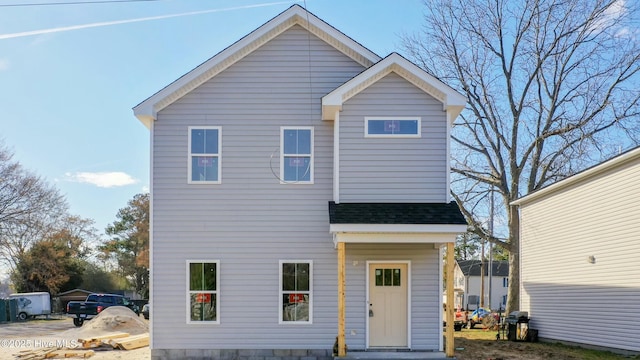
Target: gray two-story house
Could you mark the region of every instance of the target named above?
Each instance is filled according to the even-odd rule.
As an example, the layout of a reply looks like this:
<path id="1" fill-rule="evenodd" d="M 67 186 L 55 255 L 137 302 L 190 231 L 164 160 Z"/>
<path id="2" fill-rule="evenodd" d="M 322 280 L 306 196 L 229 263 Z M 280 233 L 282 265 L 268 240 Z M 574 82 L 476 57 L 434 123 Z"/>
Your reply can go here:
<path id="1" fill-rule="evenodd" d="M 344 356 L 344 343 L 351 351 L 397 350 L 435 353 L 443 351 L 442 328 L 443 249 L 466 229 L 465 219 L 449 196 L 449 136 L 451 125 L 465 105 L 466 98 L 396 53 L 382 58 L 296 4 L 134 107 L 134 114 L 151 131 L 151 346 L 153 358 L 250 358 L 254 357 L 331 358 L 337 336 L 338 353 Z"/>

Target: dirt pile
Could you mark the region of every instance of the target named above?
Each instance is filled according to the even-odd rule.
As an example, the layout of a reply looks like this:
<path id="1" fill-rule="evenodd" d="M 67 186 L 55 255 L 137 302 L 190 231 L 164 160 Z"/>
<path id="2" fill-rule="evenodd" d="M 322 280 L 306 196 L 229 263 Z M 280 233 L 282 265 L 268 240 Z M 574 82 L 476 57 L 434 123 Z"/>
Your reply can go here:
<path id="1" fill-rule="evenodd" d="M 82 327 L 66 331 L 64 335 L 76 338 L 90 338 L 105 335 L 110 333 L 123 332 L 133 335 L 148 333 L 148 324 L 137 316 L 133 311 L 126 307 L 122 306 L 113 306 L 107 308 L 89 321 L 85 321 Z"/>

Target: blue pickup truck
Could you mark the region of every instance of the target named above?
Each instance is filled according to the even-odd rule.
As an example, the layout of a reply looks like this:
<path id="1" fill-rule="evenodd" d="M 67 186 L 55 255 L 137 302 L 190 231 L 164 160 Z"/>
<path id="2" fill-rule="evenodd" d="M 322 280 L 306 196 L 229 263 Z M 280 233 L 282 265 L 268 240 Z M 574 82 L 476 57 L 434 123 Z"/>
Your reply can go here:
<path id="1" fill-rule="evenodd" d="M 139 313 L 135 304 L 123 296 L 114 294 L 99 294 L 95 293 L 87 296 L 86 300 L 84 302 L 76 301 L 72 301 L 67 304 L 67 314 L 74 315 L 73 322 L 76 327 L 81 327 L 85 320 L 89 320 L 105 309 L 111 306 L 124 306 L 129 308 L 137 314 Z"/>

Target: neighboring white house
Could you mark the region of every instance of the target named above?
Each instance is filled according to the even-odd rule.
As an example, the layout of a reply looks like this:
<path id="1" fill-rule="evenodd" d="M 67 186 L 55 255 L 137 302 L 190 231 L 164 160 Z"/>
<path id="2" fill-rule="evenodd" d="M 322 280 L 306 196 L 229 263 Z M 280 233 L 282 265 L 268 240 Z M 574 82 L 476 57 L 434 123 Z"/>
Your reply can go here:
<path id="1" fill-rule="evenodd" d="M 520 254 L 521 258 L 520 283 L 520 309 L 529 312 L 532 328 L 538 329 L 540 338 L 544 338 L 627 351 L 640 351 L 640 213 L 640 148 L 636 148 L 607 161 L 524 197 L 514 202 L 520 209 Z"/>
<path id="2" fill-rule="evenodd" d="M 450 199 L 450 134 L 452 123 L 466 105 L 466 98 L 396 53 L 381 58 L 296 4 L 134 107 L 134 115 L 150 129 L 151 157 L 150 247 L 151 352 L 153 359 L 193 358 L 272 359 L 331 359 L 335 337 L 351 351 L 398 350 L 439 354 L 443 349 L 442 322 L 443 249 L 454 243 L 457 235 L 466 231 L 466 222 L 455 202 Z"/>
<path id="3" fill-rule="evenodd" d="M 509 266 L 508 261 L 493 261 L 492 272 L 489 272 L 489 261 L 484 263 L 484 303 L 484 307 L 497 311 L 505 309 L 507 296 L 509 273 Z M 481 278 L 482 270 L 481 272 L 482 265 L 480 260 L 458 260 L 457 262 L 464 277 L 464 298 L 462 302 L 464 308 L 474 310 L 481 304 L 481 285 L 483 281 Z M 491 279 L 488 277 L 491 273 Z"/>

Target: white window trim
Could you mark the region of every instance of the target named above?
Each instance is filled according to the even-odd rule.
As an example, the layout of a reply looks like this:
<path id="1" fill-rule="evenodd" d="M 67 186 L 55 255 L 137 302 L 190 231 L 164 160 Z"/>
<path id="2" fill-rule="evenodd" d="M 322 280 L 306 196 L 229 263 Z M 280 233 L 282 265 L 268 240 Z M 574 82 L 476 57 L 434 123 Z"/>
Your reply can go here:
<path id="1" fill-rule="evenodd" d="M 220 260 L 200 260 L 196 259 L 194 260 L 186 260 L 186 320 L 187 324 L 202 325 L 216 325 L 220 324 Z M 190 295 L 192 291 L 190 289 L 190 263 L 212 263 L 216 264 L 216 291 L 194 291 L 192 292 L 205 293 L 210 293 L 216 295 L 216 321 L 192 321 L 190 314 L 191 308 L 191 304 Z"/>
<path id="2" fill-rule="evenodd" d="M 421 138 L 421 129 L 422 131 L 421 117 L 364 117 L 364 134 L 365 138 Z M 417 134 L 369 134 L 369 120 L 394 120 L 404 121 L 402 120 L 411 121 L 417 121 Z"/>
<path id="3" fill-rule="evenodd" d="M 279 324 L 286 325 L 308 325 L 313 323 L 313 302 L 314 298 L 313 289 L 313 260 L 279 260 L 279 274 L 278 305 L 279 309 L 278 314 L 278 320 Z M 283 321 L 283 294 L 284 292 L 282 288 L 282 269 L 284 263 L 305 263 L 309 264 L 309 295 L 309 321 Z M 307 293 L 302 291 L 299 293 Z"/>
<path id="4" fill-rule="evenodd" d="M 221 166 L 222 160 L 222 135 L 221 137 L 222 129 L 220 126 L 188 126 L 188 146 L 187 150 L 188 164 L 187 176 L 188 184 L 221 184 L 222 180 Z M 191 154 L 191 135 L 193 129 L 200 129 L 207 130 L 214 129 L 218 130 L 218 154 Z M 192 180 L 192 156 L 200 156 L 217 157 L 218 161 L 218 181 L 196 181 Z"/>
<path id="5" fill-rule="evenodd" d="M 314 127 L 310 126 L 281 126 L 280 131 L 280 184 L 314 184 Z M 295 154 L 295 155 L 306 156 L 310 156 L 309 169 L 309 181 L 287 181 L 284 177 L 284 160 L 285 156 L 284 149 L 284 130 L 310 130 L 310 146 L 311 154 Z M 294 154 L 286 154 L 288 155 L 292 155 Z"/>

